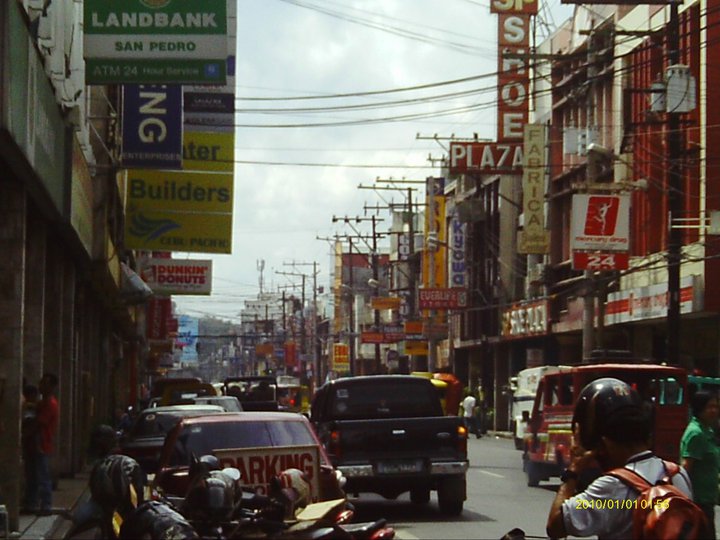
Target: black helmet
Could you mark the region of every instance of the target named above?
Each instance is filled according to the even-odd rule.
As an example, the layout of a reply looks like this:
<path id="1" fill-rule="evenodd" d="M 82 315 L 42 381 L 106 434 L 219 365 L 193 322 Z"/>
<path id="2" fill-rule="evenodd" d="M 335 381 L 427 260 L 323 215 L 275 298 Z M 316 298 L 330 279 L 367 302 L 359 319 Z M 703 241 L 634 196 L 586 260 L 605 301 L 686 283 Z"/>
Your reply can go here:
<path id="1" fill-rule="evenodd" d="M 234 509 L 236 492 L 235 484 L 232 479 L 220 472 L 215 471 L 210 473 L 210 476 L 198 479 L 190 486 L 184 502 L 183 513 L 191 520 L 218 522 L 229 519 Z"/>
<path id="2" fill-rule="evenodd" d="M 572 422 L 572 429 L 574 433 L 577 425 L 581 445 L 587 450 L 593 450 L 598 446 L 601 437 L 609 434 L 608 427 L 617 417 L 617 413 L 622 410 L 629 412 L 633 411 L 642 412 L 643 408 L 643 402 L 638 392 L 625 382 L 615 378 L 602 378 L 591 382 L 584 387 L 579 396 L 576 404 Z"/>
<path id="3" fill-rule="evenodd" d="M 91 472 L 89 485 L 92 498 L 104 509 L 111 512 L 117 510 L 122 516 L 126 516 L 136 508 L 139 504 L 143 502 L 145 482 L 145 475 L 137 462 L 129 456 L 113 454 L 96 463 Z"/>

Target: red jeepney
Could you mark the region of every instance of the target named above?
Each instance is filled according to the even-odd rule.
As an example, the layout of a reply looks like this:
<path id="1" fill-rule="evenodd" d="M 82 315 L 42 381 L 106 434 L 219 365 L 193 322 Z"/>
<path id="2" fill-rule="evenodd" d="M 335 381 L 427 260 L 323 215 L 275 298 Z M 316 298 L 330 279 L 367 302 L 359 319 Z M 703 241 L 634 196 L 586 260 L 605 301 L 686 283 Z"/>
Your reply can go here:
<path id="1" fill-rule="evenodd" d="M 572 442 L 571 426 L 574 408 L 579 393 L 590 381 L 605 377 L 614 377 L 631 384 L 645 400 L 653 404 L 654 417 L 652 448 L 656 454 L 665 459 L 678 461 L 680 439 L 687 423 L 688 409 L 686 391 L 688 374 L 682 368 L 651 364 L 616 364 L 579 365 L 564 371 L 546 375 L 542 378 L 538 387 L 532 412 L 526 432 L 524 444 L 523 462 L 528 486 L 537 486 L 539 482 L 559 475 L 569 462 L 569 453 Z"/>

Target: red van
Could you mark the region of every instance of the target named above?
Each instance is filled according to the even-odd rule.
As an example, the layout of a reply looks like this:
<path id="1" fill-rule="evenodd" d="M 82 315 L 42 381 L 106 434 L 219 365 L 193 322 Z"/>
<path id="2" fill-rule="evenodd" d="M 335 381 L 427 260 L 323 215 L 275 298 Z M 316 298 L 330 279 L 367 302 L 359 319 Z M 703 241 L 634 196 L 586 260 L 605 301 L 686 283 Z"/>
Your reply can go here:
<path id="1" fill-rule="evenodd" d="M 644 399 L 653 404 L 654 418 L 652 449 L 660 457 L 678 462 L 680 439 L 688 421 L 687 386 L 687 373 L 683 368 L 651 364 L 609 364 L 579 365 L 564 371 L 543 376 L 538 387 L 531 415 L 525 433 L 523 461 L 528 486 L 537 486 L 539 482 L 560 475 L 569 462 L 569 454 L 572 442 L 571 426 L 575 403 L 580 392 L 588 383 L 599 378 L 612 377 L 625 381 L 636 389 Z"/>

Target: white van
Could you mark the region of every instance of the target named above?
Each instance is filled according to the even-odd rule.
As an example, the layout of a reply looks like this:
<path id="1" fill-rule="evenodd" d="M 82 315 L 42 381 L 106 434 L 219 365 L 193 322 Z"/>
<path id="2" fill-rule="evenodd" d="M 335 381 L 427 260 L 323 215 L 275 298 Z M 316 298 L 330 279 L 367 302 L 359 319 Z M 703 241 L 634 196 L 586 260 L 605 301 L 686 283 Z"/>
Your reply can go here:
<path id="1" fill-rule="evenodd" d="M 523 421 L 523 414 L 529 417 L 532 409 L 539 382 L 544 375 L 558 372 L 569 368 L 569 366 L 538 366 L 519 371 L 516 376 L 510 378 L 510 388 L 512 392 L 512 424 L 511 428 L 514 434 L 515 447 L 522 450 L 522 448 L 527 421 Z"/>

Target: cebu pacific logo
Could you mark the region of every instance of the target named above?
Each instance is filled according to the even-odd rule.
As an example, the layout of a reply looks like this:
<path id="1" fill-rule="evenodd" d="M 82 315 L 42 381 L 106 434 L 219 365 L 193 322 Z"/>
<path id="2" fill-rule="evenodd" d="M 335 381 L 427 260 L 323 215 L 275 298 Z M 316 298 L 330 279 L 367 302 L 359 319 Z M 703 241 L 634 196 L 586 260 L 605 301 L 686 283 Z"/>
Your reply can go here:
<path id="1" fill-rule="evenodd" d="M 151 9 L 159 9 L 165 7 L 170 4 L 173 0 L 140 0 L 141 4 Z"/>

